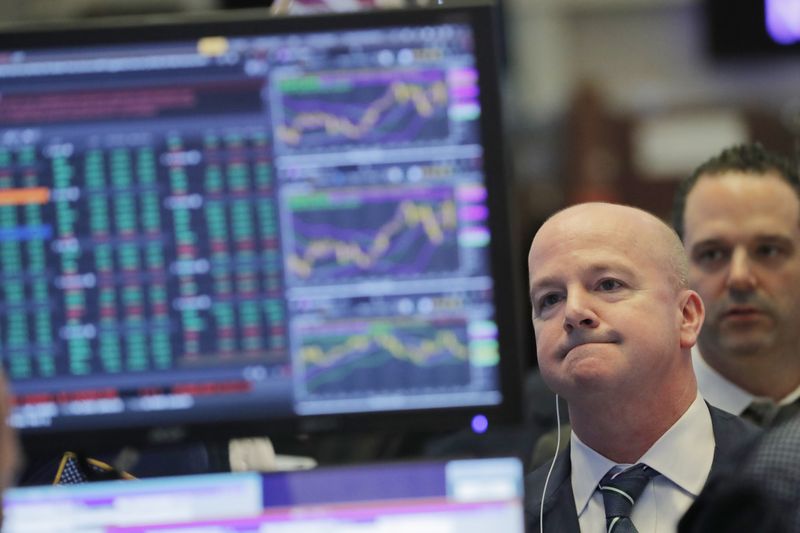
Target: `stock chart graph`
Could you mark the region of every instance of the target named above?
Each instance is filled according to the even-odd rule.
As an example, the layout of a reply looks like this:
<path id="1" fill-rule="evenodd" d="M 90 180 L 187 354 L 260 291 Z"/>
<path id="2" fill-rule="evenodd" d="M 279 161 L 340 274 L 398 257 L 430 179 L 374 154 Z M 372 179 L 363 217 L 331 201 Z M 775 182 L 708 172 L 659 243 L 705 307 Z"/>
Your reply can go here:
<path id="1" fill-rule="evenodd" d="M 308 395 L 339 397 L 343 396 L 417 392 L 421 393 L 464 387 L 470 383 L 469 346 L 467 336 L 467 324 L 462 320 L 451 320 L 432 321 L 414 318 L 398 319 L 379 319 L 344 320 L 313 327 L 302 333 L 301 361 L 303 382 Z"/>
<path id="2" fill-rule="evenodd" d="M 448 114 L 449 94 L 444 72 L 440 70 L 383 70 L 334 71 L 288 75 L 280 78 L 273 93 L 277 148 L 280 153 L 289 154 L 333 149 L 356 145 L 362 148 L 374 145 L 416 144 L 446 140 L 450 134 Z"/>
<path id="3" fill-rule="evenodd" d="M 290 278 L 297 283 L 321 283 L 387 276 L 395 278 L 453 272 L 459 267 L 458 244 L 455 237 L 458 224 L 454 197 L 451 189 L 446 187 L 410 188 L 377 187 L 368 189 L 338 189 L 318 192 L 312 195 L 299 195 L 288 200 L 293 240 L 287 263 Z"/>

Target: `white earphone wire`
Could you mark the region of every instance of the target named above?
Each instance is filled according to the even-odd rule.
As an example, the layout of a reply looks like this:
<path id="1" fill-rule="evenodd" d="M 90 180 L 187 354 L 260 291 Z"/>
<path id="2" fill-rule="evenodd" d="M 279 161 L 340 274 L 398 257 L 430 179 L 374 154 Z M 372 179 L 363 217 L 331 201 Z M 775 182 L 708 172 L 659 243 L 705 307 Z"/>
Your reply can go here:
<path id="1" fill-rule="evenodd" d="M 547 487 L 556 461 L 559 452 L 561 440 L 561 426 L 559 404 L 558 399 L 559 401 L 558 395 L 555 396 L 556 407 L 557 431 L 556 447 L 543 487 L 540 505 L 540 518 L 539 516 L 540 533 L 544 533 L 543 524 L 543 510 Z"/>

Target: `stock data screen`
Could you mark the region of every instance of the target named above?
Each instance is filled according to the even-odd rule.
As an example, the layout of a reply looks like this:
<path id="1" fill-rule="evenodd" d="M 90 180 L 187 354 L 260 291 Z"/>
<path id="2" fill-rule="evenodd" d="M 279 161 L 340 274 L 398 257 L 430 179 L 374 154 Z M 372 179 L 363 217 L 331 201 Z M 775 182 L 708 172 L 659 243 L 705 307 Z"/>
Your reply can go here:
<path id="1" fill-rule="evenodd" d="M 474 35 L 468 24 L 442 23 L 434 25 L 245 36 L 207 36 L 187 40 L 3 51 L 0 55 L 0 355 L 17 397 L 11 422 L 21 428 L 123 426 L 158 420 L 164 423 L 495 404 L 501 402 L 498 337 L 489 249 L 490 236 L 480 99 Z"/>

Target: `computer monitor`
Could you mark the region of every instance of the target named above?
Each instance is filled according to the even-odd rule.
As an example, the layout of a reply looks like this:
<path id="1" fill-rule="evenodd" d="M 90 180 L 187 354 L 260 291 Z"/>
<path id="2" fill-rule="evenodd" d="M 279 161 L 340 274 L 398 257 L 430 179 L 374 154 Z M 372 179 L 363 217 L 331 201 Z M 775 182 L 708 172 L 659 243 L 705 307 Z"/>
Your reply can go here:
<path id="1" fill-rule="evenodd" d="M 163 477 L 140 480 L 112 481 L 16 488 L 6 489 L 3 498 L 4 517 L 2 532 L 7 533 L 80 533 L 98 533 L 117 527 L 188 521 L 228 519 L 257 516 L 263 511 L 263 483 L 258 472 L 243 473 L 207 474 L 178 477 Z"/>
<path id="2" fill-rule="evenodd" d="M 73 439 L 85 438 L 84 446 L 281 432 L 466 425 L 477 413 L 498 421 L 517 415 L 520 361 L 516 346 L 514 273 L 503 167 L 493 10 L 484 4 L 463 7 L 284 18 L 216 14 L 213 18 L 86 24 L 82 27 L 7 32 L 0 36 L 0 352 L 16 398 L 11 420 L 31 446 L 65 447 Z"/>
<path id="3" fill-rule="evenodd" d="M 795 0 L 741 0 L 737 2 L 727 2 L 723 0 L 703 0 L 703 20 L 707 47 L 712 58 L 719 61 L 732 62 L 775 60 L 779 58 L 797 58 L 800 53 L 800 7 Z"/>
<path id="4" fill-rule="evenodd" d="M 483 533 L 487 531 L 524 533 L 522 465 L 517 459 L 496 458 L 450 461 L 350 466 L 281 473 L 208 474 L 204 475 L 13 489 L 5 493 L 3 533 L 80 533 L 231 532 L 242 533 L 272 531 L 287 533 L 340 532 L 382 533 L 388 531 L 402 531 Z"/>

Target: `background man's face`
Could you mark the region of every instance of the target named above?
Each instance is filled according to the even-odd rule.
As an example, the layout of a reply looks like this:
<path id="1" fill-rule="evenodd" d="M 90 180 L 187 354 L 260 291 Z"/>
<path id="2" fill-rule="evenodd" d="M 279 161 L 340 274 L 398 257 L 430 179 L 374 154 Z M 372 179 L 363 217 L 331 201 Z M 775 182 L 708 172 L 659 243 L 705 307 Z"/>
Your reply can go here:
<path id="1" fill-rule="evenodd" d="M 689 283 L 701 296 L 706 306 L 706 319 L 698 341 L 701 350 L 727 356 L 745 356 L 792 345 L 796 350 L 800 334 L 800 202 L 791 187 L 777 175 L 755 176 L 740 172 L 730 172 L 719 175 L 701 177 L 688 195 L 684 217 L 684 241 L 690 260 Z"/>

